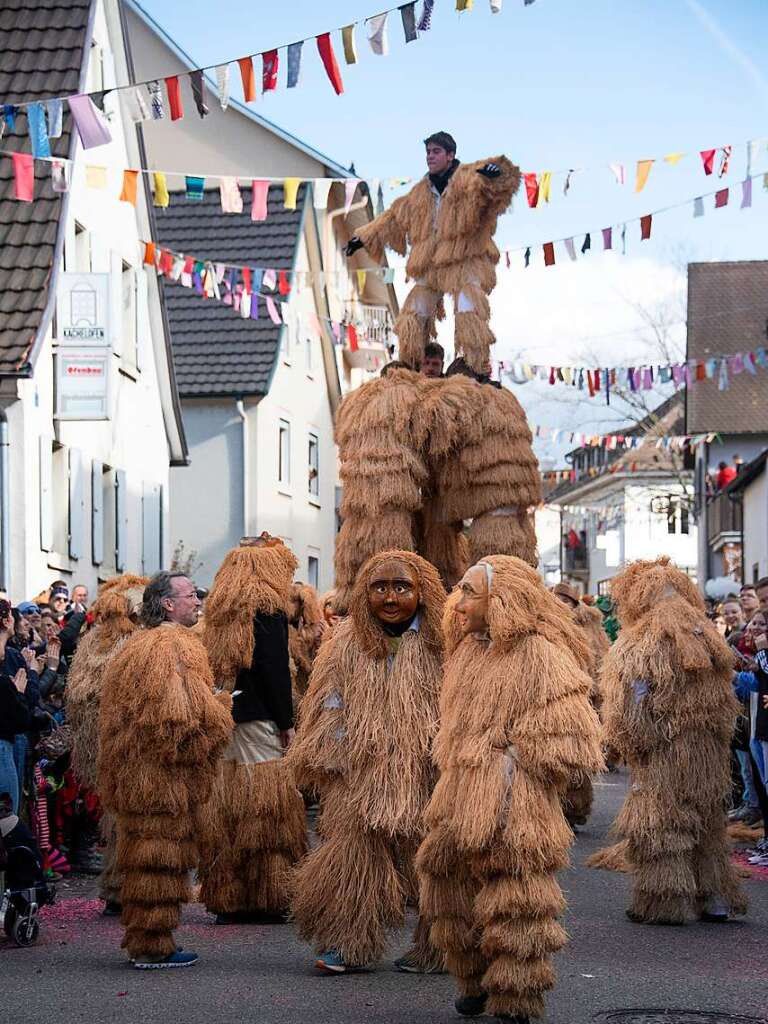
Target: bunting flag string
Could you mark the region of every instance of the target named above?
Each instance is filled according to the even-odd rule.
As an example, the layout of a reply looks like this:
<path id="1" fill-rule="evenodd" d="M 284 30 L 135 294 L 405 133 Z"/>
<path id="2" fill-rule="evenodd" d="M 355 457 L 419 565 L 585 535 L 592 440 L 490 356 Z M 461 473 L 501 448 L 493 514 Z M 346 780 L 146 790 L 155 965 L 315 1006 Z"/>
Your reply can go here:
<path id="1" fill-rule="evenodd" d="M 603 447 L 609 450 L 622 450 L 627 451 L 649 446 L 666 450 L 682 450 L 688 447 L 695 447 L 705 441 L 710 442 L 718 435 L 714 433 L 688 434 L 658 436 L 652 433 L 638 435 L 627 433 L 632 427 L 628 426 L 625 432 L 591 434 L 579 431 L 572 431 L 567 428 L 556 428 L 540 425 L 529 425 L 535 439 L 548 440 L 551 444 L 566 443 L 582 447 Z"/>
<path id="2" fill-rule="evenodd" d="M 286 51 L 286 88 L 293 88 L 299 84 L 303 44 L 314 39 L 328 77 L 337 95 L 343 92 L 340 72 L 333 49 L 332 33 L 340 33 L 347 64 L 357 63 L 357 55 L 354 46 L 354 29 L 361 24 L 365 26 L 370 48 L 375 55 L 386 56 L 388 52 L 387 18 L 390 14 L 399 13 L 405 44 L 409 43 L 430 30 L 435 0 L 421 0 L 419 19 L 416 15 L 417 0 L 410 0 L 343 26 L 276 47 L 193 69 L 181 75 L 164 78 L 172 121 L 184 117 L 180 86 L 180 78 L 189 78 L 197 111 L 204 118 L 209 111 L 203 102 L 202 77 L 204 72 L 214 73 L 221 107 L 225 110 L 230 100 L 230 64 L 239 64 L 245 103 L 255 102 L 257 95 L 254 59 L 260 59 L 262 94 L 277 90 L 281 51 Z M 16 116 L 23 111 L 27 116 L 33 138 L 39 122 L 38 108 L 67 100 L 84 148 L 108 143 L 112 139 L 100 108 L 106 95 L 114 93 L 127 96 L 129 109 L 137 114 L 137 120 L 152 119 L 158 120 L 165 116 L 159 78 L 77 95 L 66 94 L 10 104 L 0 102 L 0 111 L 9 127 L 14 130 Z M 492 14 L 501 12 L 501 0 L 489 0 Z M 148 94 L 150 108 L 146 107 L 142 90 Z M 529 7 L 536 0 L 523 0 L 523 7 Z M 468 10 L 472 5 L 471 0 L 466 0 Z M 48 130 L 47 137 L 56 137 Z"/>
<path id="3" fill-rule="evenodd" d="M 498 366 L 499 376 L 504 375 L 513 382 L 521 385 L 534 380 L 546 381 L 551 385 L 563 384 L 586 394 L 591 398 L 605 396 L 607 405 L 610 401 L 611 392 L 617 389 L 633 392 L 652 390 L 661 385 L 671 384 L 674 388 L 691 387 L 702 382 L 717 380 L 718 390 L 728 390 L 731 377 L 744 373 L 756 375 L 758 369 L 768 369 L 768 347 L 758 347 L 757 349 L 730 354 L 713 354 L 704 359 L 694 359 L 666 364 L 648 363 L 632 366 L 560 366 L 499 361 Z"/>

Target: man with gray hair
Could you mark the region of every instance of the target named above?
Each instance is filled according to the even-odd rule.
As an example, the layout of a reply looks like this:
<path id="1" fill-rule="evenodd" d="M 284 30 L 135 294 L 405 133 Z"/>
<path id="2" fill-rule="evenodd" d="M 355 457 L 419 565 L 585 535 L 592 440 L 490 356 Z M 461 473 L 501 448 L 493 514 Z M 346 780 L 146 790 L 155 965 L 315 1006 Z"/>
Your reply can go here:
<path id="1" fill-rule="evenodd" d="M 205 648 L 190 627 L 196 624 L 202 604 L 192 581 L 183 573 L 161 572 L 152 577 L 143 595 L 142 620 L 145 627 L 133 634 L 111 660 L 105 674 L 99 718 L 99 778 L 103 804 L 117 818 L 117 867 L 121 877 L 122 922 L 126 930 L 123 942 L 135 967 L 143 970 L 191 966 L 198 959 L 195 953 L 178 949 L 172 932 L 179 922 L 182 903 L 189 901 L 189 871 L 197 865 L 202 809 L 210 796 L 215 766 L 232 732 L 231 695 L 213 693 L 213 679 Z"/>

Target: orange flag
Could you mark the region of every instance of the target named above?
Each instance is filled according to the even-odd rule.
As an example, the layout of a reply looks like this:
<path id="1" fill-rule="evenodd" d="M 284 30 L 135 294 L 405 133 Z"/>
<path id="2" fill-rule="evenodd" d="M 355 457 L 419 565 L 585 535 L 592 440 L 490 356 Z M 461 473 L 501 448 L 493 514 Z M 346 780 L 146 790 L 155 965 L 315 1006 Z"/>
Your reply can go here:
<path id="1" fill-rule="evenodd" d="M 238 59 L 238 63 L 240 70 L 245 102 L 252 102 L 256 100 L 256 93 L 254 69 L 252 58 L 249 56 Z"/>
<path id="2" fill-rule="evenodd" d="M 637 162 L 637 173 L 635 191 L 637 194 L 643 189 L 648 179 L 654 160 L 642 160 Z"/>
<path id="3" fill-rule="evenodd" d="M 137 201 L 137 182 L 139 170 L 124 170 L 122 190 L 119 199 L 124 202 L 130 202 L 135 208 Z"/>

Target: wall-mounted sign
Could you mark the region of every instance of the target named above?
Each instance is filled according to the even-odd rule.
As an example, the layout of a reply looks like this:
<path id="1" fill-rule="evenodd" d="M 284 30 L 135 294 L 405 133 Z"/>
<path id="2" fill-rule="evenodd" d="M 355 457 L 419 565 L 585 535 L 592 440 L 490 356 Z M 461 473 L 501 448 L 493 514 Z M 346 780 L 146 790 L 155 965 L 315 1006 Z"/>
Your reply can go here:
<path id="1" fill-rule="evenodd" d="M 60 345 L 110 345 L 110 275 L 105 273 L 63 273 L 60 277 L 57 295 L 57 340 Z"/>
<path id="2" fill-rule="evenodd" d="M 56 418 L 60 420 L 103 420 L 109 418 L 109 401 L 111 350 L 77 349 L 65 349 L 56 354 Z"/>

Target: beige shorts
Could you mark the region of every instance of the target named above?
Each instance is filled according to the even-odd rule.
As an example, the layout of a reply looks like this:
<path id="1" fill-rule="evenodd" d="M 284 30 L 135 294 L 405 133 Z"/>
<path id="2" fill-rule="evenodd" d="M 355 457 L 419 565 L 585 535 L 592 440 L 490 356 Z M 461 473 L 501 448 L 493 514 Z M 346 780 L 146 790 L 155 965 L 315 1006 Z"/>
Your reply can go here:
<path id="1" fill-rule="evenodd" d="M 282 758 L 284 752 L 280 740 L 279 731 L 274 721 L 253 721 L 236 724 L 230 741 L 223 754 L 223 759 L 244 764 L 262 763 Z"/>

